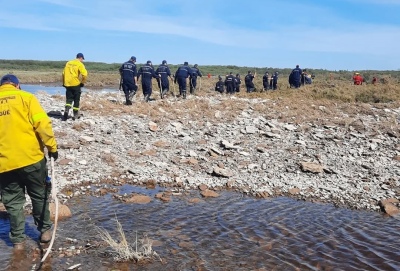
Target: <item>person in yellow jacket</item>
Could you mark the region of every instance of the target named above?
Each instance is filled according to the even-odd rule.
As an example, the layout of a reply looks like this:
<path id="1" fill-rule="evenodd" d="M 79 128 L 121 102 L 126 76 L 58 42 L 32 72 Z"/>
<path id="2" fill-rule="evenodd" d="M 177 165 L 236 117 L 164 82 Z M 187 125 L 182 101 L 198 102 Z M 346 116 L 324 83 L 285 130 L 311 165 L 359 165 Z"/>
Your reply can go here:
<path id="1" fill-rule="evenodd" d="M 46 167 L 45 148 L 52 159 L 56 160 L 58 156 L 57 146 L 50 119 L 34 95 L 20 89 L 19 80 L 15 75 L 7 74 L 1 78 L 0 85 L 0 177 L 1 199 L 9 215 L 10 221 L 10 239 L 16 250 L 24 249 L 25 233 L 25 219 L 23 207 L 25 203 L 25 190 L 32 200 L 32 213 L 37 230 L 41 232 L 40 242 L 50 242 L 52 234 L 48 198 L 49 189 L 46 188 L 46 182 L 47 172 Z"/>
<path id="2" fill-rule="evenodd" d="M 68 119 L 69 111 L 72 106 L 73 110 L 73 119 L 79 118 L 79 110 L 81 93 L 81 89 L 85 84 L 87 79 L 88 73 L 83 63 L 84 57 L 83 53 L 78 53 L 75 59 L 68 61 L 65 66 L 62 76 L 63 80 L 63 85 L 66 89 L 66 101 L 65 110 L 63 118 L 64 122 Z"/>

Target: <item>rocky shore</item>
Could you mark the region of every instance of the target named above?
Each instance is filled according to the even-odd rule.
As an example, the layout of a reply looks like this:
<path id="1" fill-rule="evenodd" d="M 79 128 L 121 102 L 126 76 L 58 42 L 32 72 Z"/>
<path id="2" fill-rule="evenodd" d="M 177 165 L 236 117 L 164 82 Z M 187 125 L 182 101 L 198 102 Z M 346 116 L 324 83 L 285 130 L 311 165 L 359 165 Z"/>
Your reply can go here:
<path id="1" fill-rule="evenodd" d="M 346 208 L 386 212 L 392 215 L 398 215 L 400 192 L 400 138 L 398 122 L 400 109 L 375 108 L 370 104 L 372 114 L 361 114 L 345 125 L 291 122 L 265 114 L 260 114 L 260 108 L 268 109 L 275 101 L 257 98 L 243 98 L 213 95 L 209 96 L 191 96 L 186 100 L 170 97 L 164 100 L 159 99 L 145 104 L 139 96 L 131 107 L 118 103 L 122 99 L 115 93 L 102 93 L 93 91 L 82 94 L 82 117 L 78 120 L 61 121 L 64 105 L 64 97 L 55 95 L 51 96 L 43 92 L 37 94 L 41 103 L 52 118 L 54 130 L 58 141 L 60 158 L 56 161 L 55 174 L 62 201 L 77 195 L 88 193 L 89 188 L 96 187 L 105 190 L 113 184 L 128 183 L 138 185 L 154 184 L 181 191 L 202 188 L 204 196 L 217 194 L 219 190 L 229 189 L 258 197 L 271 197 L 286 196 L 302 200 L 329 203 Z M 376 129 L 376 124 L 385 120 L 394 120 L 394 125 L 385 130 Z M 315 111 L 326 111 L 326 118 L 344 118 L 346 114 L 330 116 L 328 110 L 322 106 L 316 106 Z M 215 107 L 226 102 L 240 104 L 240 110 L 220 107 Z M 189 117 L 185 112 L 189 110 L 196 112 L 196 117 Z"/>

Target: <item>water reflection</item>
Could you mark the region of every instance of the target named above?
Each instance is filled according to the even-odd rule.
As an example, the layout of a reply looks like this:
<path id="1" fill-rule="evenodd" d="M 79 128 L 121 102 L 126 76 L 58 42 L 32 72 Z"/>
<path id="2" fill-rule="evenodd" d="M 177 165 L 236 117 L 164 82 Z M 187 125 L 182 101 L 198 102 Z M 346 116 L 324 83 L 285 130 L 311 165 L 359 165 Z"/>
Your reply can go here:
<path id="1" fill-rule="evenodd" d="M 86 197 L 75 199 L 69 203 L 74 216 L 69 220 L 60 222 L 55 247 L 70 247 L 65 238 L 76 238 L 83 246 L 88 241 L 98 240 L 97 226 L 107 229 L 113 236 L 117 236 L 115 216 L 117 216 L 126 233 L 128 240 L 134 241 L 136 232 L 145 233 L 155 241 L 153 248 L 162 258 L 163 262 L 155 261 L 141 265 L 139 270 L 370 270 L 400 270 L 400 248 L 399 221 L 376 213 L 338 209 L 333 206 L 299 202 L 287 198 L 267 199 L 248 198 L 236 193 L 222 192 L 220 198 L 206 199 L 196 204 L 189 203 L 188 198 L 199 197 L 196 191 L 191 194 L 173 198 L 168 204 L 157 200 L 153 196 L 159 191 L 123 185 L 120 189 L 120 194 L 134 192 L 146 194 L 153 198 L 152 202 L 144 205 L 134 204 L 122 204 L 108 195 L 100 198 Z M 68 259 L 56 257 L 52 259 L 53 270 L 64 270 L 71 264 L 81 263 L 83 270 L 137 270 L 138 266 L 132 263 L 117 264 L 103 254 L 105 249 L 101 248 Z M 8 261 L 10 248 L 2 237 L 0 269 Z M 0 226 L 1 230 L 8 227 L 3 219 Z"/>
<path id="2" fill-rule="evenodd" d="M 35 93 L 39 91 L 43 91 L 51 95 L 57 95 L 55 94 L 65 95 L 65 88 L 61 86 L 49 85 L 39 85 L 21 84 L 21 89 L 33 93 Z M 116 92 L 119 90 L 115 89 L 109 88 L 96 89 L 96 90 L 89 88 L 84 87 L 83 89 L 82 87 L 82 92 L 87 92 L 94 91 L 104 93 Z"/>

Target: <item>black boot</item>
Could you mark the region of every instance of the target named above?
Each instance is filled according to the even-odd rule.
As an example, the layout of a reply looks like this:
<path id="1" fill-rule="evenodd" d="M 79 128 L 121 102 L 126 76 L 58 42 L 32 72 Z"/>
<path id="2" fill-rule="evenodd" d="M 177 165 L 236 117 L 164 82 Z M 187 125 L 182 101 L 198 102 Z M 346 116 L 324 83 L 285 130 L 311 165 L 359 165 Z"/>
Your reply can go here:
<path id="1" fill-rule="evenodd" d="M 81 118 L 80 117 L 80 115 L 78 110 L 74 110 L 73 113 L 73 117 L 72 118 L 73 120 Z"/>
<path id="2" fill-rule="evenodd" d="M 186 91 L 182 91 L 183 100 L 184 99 L 186 99 Z"/>
<path id="3" fill-rule="evenodd" d="M 67 106 L 65 108 L 64 116 L 63 114 L 63 119 L 61 120 L 66 121 L 68 119 L 69 111 L 71 107 Z"/>

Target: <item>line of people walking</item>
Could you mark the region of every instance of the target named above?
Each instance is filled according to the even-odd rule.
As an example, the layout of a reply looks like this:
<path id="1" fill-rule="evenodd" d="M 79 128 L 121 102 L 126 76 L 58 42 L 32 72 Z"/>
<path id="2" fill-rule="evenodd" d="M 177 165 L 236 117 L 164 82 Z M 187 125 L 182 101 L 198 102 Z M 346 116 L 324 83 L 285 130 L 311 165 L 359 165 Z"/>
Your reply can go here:
<path id="1" fill-rule="evenodd" d="M 166 60 L 162 61 L 161 65 L 154 69 L 151 60 L 137 70 L 136 63 L 136 57 L 132 56 L 128 61 L 122 64 L 119 70 L 121 77 L 120 89 L 125 93 L 126 105 L 132 105 L 132 100 L 137 91 L 139 79 L 141 78 L 141 84 L 145 101 L 147 102 L 151 100 L 152 90 L 152 79 L 155 78 L 160 89 L 160 94 L 162 99 L 167 95 L 170 90 L 170 79 L 174 84 L 178 84 L 179 88 L 179 95 L 186 99 L 187 95 L 187 80 L 189 77 L 189 90 L 191 94 L 194 94 L 197 88 L 197 78 L 203 76 L 197 64 L 192 67 L 186 62 L 178 68 L 173 76 Z"/>

